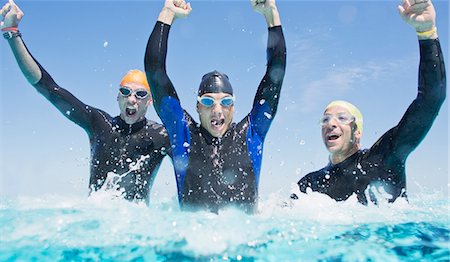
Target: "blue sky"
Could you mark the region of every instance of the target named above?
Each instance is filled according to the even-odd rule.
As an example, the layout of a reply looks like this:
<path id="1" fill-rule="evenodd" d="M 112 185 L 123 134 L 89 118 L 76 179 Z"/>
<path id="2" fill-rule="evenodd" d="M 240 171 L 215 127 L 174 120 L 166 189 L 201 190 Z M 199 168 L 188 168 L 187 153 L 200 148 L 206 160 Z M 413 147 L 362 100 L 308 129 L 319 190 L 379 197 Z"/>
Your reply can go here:
<path id="1" fill-rule="evenodd" d="M 324 166 L 328 161 L 328 154 L 322 143 L 318 119 L 327 103 L 336 99 L 346 99 L 359 107 L 365 119 L 362 147 L 368 148 L 386 131 L 396 125 L 417 93 L 418 43 L 414 30 L 403 22 L 396 11 L 397 1 L 286 1 L 278 0 L 278 4 L 287 44 L 288 62 L 278 113 L 266 139 L 260 183 L 260 196 L 264 198 L 280 190 L 286 191 L 301 177 Z M 164 1 L 18 1 L 25 14 L 20 27 L 25 42 L 32 53 L 57 82 L 87 104 L 102 109 L 115 116 L 119 111 L 116 99 L 118 84 L 123 75 L 131 68 L 143 69 L 143 59 L 146 44 Z M 0 126 L 0 196 L 40 196 L 46 194 L 75 195 L 87 195 L 89 172 L 89 144 L 87 136 L 82 129 L 66 119 L 29 85 L 21 73 L 6 42 L 0 40 Z M 235 121 L 240 121 L 250 110 L 256 89 L 265 71 L 267 31 L 264 18 L 252 10 L 248 1 L 191 1 L 193 11 L 188 18 L 175 21 L 169 37 L 168 72 L 178 92 L 183 106 L 195 117 L 195 94 L 202 75 L 215 69 L 227 73 L 237 95 Z M 407 161 L 408 193 L 415 194 L 428 190 L 448 194 L 449 187 L 448 156 L 449 138 L 448 98 L 428 135 Z M 176 196 L 175 181 L 170 161 L 167 157 L 161 168 L 152 191 L 152 196 Z M 437 11 L 437 27 L 448 66 L 449 1 L 433 1 Z M 159 120 L 151 107 L 147 116 L 154 120 Z"/>

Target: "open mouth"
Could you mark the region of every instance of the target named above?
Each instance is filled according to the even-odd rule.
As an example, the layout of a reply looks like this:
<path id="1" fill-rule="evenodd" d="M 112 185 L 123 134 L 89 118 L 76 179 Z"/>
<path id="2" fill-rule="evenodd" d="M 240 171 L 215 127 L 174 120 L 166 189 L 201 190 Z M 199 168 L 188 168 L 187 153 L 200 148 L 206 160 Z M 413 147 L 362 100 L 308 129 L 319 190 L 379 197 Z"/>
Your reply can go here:
<path id="1" fill-rule="evenodd" d="M 126 114 L 129 118 L 130 117 L 134 116 L 137 112 L 138 111 L 134 108 L 126 108 Z"/>
<path id="2" fill-rule="evenodd" d="M 211 121 L 211 125 L 213 129 L 219 129 L 223 126 L 225 119 L 212 119 Z"/>
<path id="3" fill-rule="evenodd" d="M 338 139 L 340 136 L 341 135 L 333 134 L 328 134 L 327 136 L 327 140 L 329 141 L 333 141 Z"/>

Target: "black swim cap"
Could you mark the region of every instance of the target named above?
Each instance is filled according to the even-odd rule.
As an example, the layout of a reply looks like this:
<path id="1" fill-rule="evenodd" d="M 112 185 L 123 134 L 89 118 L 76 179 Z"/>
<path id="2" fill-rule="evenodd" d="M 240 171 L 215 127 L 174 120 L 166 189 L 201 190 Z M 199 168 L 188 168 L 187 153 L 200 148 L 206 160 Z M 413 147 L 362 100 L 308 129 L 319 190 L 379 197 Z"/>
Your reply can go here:
<path id="1" fill-rule="evenodd" d="M 204 75 L 200 84 L 198 91 L 198 96 L 201 96 L 206 93 L 226 93 L 232 95 L 233 95 L 233 90 L 230 82 L 227 75 L 223 73 L 219 72 L 215 70 L 211 72 Z"/>

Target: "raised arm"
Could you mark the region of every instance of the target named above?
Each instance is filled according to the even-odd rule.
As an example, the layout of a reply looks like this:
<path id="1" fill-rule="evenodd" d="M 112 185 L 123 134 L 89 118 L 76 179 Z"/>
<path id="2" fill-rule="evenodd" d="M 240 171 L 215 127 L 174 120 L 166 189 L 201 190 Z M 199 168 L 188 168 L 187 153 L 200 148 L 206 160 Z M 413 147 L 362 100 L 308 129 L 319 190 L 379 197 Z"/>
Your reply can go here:
<path id="1" fill-rule="evenodd" d="M 186 4 L 184 1 L 166 0 L 164 6 L 159 15 L 155 26 L 150 36 L 146 49 L 144 62 L 146 74 L 151 87 L 151 90 L 155 108 L 159 116 L 162 118 L 171 113 L 161 107 L 165 104 L 168 105 L 174 103 L 179 106 L 179 100 L 175 89 L 166 72 L 166 63 L 168 39 L 170 28 L 174 20 L 178 18 L 187 16 L 192 11 L 190 4 Z M 164 98 L 168 100 L 164 102 L 169 101 L 169 104 L 163 102 Z M 165 123 L 165 118 L 161 120 Z"/>
<path id="2" fill-rule="evenodd" d="M 42 74 L 40 69 L 37 63 L 28 51 L 24 44 L 22 40 L 21 35 L 18 29 L 19 24 L 24 14 L 19 7 L 15 4 L 13 0 L 9 0 L 2 8 L 0 12 L 3 18 L 0 25 L 2 32 L 5 36 L 5 38 L 9 36 L 8 42 L 20 68 L 26 78 L 30 84 L 35 85 L 42 78 Z"/>
<path id="3" fill-rule="evenodd" d="M 89 116 L 91 109 L 76 98 L 66 90 L 58 86 L 51 77 L 33 57 L 28 50 L 25 45 L 18 30 L 19 24 L 24 14 L 13 0 L 9 0 L 9 2 L 3 6 L 0 12 L 3 18 L 0 25 L 2 32 L 7 40 L 19 66 L 22 72 L 30 84 L 34 86 L 36 90 L 49 100 L 64 116 L 81 126 L 89 133 L 91 129 Z"/>
<path id="4" fill-rule="evenodd" d="M 251 0 L 254 9 L 265 17 L 268 27 L 267 64 L 266 72 L 258 88 L 250 115 L 252 126 L 261 138 L 264 138 L 276 113 L 278 105 L 282 83 L 284 78 L 286 63 L 286 46 L 279 15 L 277 8 L 275 4 L 275 0 Z"/>
<path id="5" fill-rule="evenodd" d="M 431 1 L 426 0 L 416 3 L 412 0 L 406 0 L 399 8 L 401 17 L 416 30 L 418 36 L 420 49 L 420 58 L 418 88 L 418 93 L 416 98 L 409 107 L 404 115 L 398 125 L 391 130 L 392 134 L 393 149 L 397 156 L 403 159 L 413 151 L 423 139 L 431 127 L 446 97 L 446 79 L 444 62 L 435 24 L 435 11 Z"/>

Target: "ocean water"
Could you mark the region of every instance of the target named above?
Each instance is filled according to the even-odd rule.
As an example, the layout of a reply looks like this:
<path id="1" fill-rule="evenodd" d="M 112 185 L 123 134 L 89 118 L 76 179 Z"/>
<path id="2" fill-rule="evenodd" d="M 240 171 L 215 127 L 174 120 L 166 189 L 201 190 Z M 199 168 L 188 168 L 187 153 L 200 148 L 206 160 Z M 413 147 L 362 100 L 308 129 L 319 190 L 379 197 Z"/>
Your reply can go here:
<path id="1" fill-rule="evenodd" d="M 248 215 L 236 210 L 225 210 L 217 214 L 202 212 L 179 212 L 177 199 L 161 199 L 152 202 L 150 206 L 128 202 L 102 192 L 88 198 L 59 196 L 4 198 L 0 201 L 0 261 L 450 261 L 450 243 L 449 198 L 437 193 L 424 193 L 410 197 L 409 202 L 399 200 L 392 204 L 361 206 L 354 197 L 345 202 L 336 202 L 324 195 L 316 194 L 303 195 L 295 202 L 286 201 L 286 195 L 277 193 L 259 201 L 259 214 Z"/>

